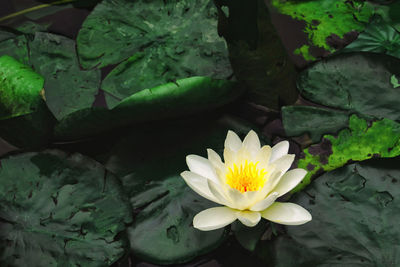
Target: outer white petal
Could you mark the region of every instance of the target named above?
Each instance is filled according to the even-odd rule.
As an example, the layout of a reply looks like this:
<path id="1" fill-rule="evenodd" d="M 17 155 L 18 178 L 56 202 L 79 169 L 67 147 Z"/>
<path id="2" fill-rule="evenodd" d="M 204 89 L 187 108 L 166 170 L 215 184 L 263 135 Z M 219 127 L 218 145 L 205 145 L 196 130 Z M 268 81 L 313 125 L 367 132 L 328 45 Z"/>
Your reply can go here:
<path id="1" fill-rule="evenodd" d="M 276 192 L 272 192 L 274 193 L 269 194 L 266 198 L 260 201 L 253 205 L 250 209 L 252 211 L 262 211 L 269 207 L 269 206 L 273 204 L 278 197 L 279 194 Z"/>
<path id="2" fill-rule="evenodd" d="M 232 205 L 229 196 L 228 198 L 224 190 L 221 186 L 222 185 L 217 184 L 211 180 L 207 179 L 207 183 L 210 191 L 213 196 L 218 200 L 218 203 L 220 203 L 226 206 L 228 206 L 232 207 Z"/>
<path id="3" fill-rule="evenodd" d="M 250 154 L 252 157 L 256 157 L 260 149 L 261 145 L 260 146 L 260 141 L 256 133 L 252 130 L 246 135 L 246 136 L 243 141 L 243 145 Z"/>
<path id="4" fill-rule="evenodd" d="M 213 150 L 211 149 L 207 149 L 208 159 L 211 164 L 214 168 L 216 172 L 218 177 L 220 178 L 221 176 L 225 171 L 225 165 L 222 161 L 220 156 Z"/>
<path id="5" fill-rule="evenodd" d="M 225 147 L 223 157 L 224 155 L 224 161 L 226 166 L 232 166 L 236 161 L 237 152 L 234 151 L 228 148 L 226 148 Z"/>
<path id="6" fill-rule="evenodd" d="M 275 171 L 279 171 L 283 173 L 282 174 L 286 173 L 286 172 L 290 167 L 292 164 L 294 160 L 295 156 L 294 154 L 288 154 L 286 155 L 285 155 L 274 162 L 275 167 Z"/>
<path id="7" fill-rule="evenodd" d="M 303 169 L 299 168 L 297 168 L 289 171 L 282 176 L 278 184 L 277 184 L 273 190 L 274 191 L 279 193 L 278 197 L 283 195 L 290 191 L 292 189 L 297 185 L 298 185 L 307 173 L 307 171 Z"/>
<path id="8" fill-rule="evenodd" d="M 300 206 L 296 204 L 292 203 L 284 203 L 276 202 L 265 210 L 261 212 L 261 216 L 266 219 L 272 221 L 276 223 L 287 225 L 300 225 L 305 223 L 311 220 L 312 218 L 311 214 L 307 210 Z"/>
<path id="9" fill-rule="evenodd" d="M 287 141 L 281 141 L 272 147 L 270 162 L 271 163 L 287 154 L 289 149 L 289 142 Z"/>
<path id="10" fill-rule="evenodd" d="M 266 169 L 268 167 L 272 151 L 271 147 L 267 145 L 261 148 L 255 158 L 255 161 L 259 163 L 258 167 Z"/>
<path id="11" fill-rule="evenodd" d="M 245 225 L 249 227 L 252 227 L 258 224 L 258 223 L 261 219 L 261 215 L 259 212 L 249 211 L 238 211 L 237 214 L 237 218 Z"/>
<path id="12" fill-rule="evenodd" d="M 279 181 L 279 180 L 282 175 L 283 174 L 279 171 L 275 172 L 274 171 L 270 177 L 269 177 L 264 185 L 264 186 L 260 191 L 260 193 L 261 199 L 265 198 L 274 188 Z"/>
<path id="13" fill-rule="evenodd" d="M 236 133 L 230 130 L 229 130 L 226 137 L 224 146 L 225 148 L 229 148 L 230 150 L 235 151 L 239 150 L 242 146 L 242 142 L 240 138 L 238 137 Z"/>
<path id="14" fill-rule="evenodd" d="M 208 231 L 218 229 L 224 227 L 228 225 L 237 219 L 236 211 L 233 210 L 227 207 L 215 207 L 213 208 L 207 209 L 199 213 L 194 217 L 193 222 L 193 226 L 199 230 Z"/>
<path id="15" fill-rule="evenodd" d="M 208 181 L 208 179 L 197 174 L 192 172 L 186 171 L 185 171 L 181 173 L 181 175 L 189 187 L 198 194 L 203 197 L 207 199 L 222 205 L 224 204 L 212 194 L 208 186 L 207 179 Z"/>
<path id="16" fill-rule="evenodd" d="M 187 164 L 190 170 L 191 171 L 209 179 L 213 180 L 214 182 L 219 183 L 219 179 L 214 168 L 212 166 L 208 159 L 202 157 L 197 155 L 187 155 L 186 160 Z"/>

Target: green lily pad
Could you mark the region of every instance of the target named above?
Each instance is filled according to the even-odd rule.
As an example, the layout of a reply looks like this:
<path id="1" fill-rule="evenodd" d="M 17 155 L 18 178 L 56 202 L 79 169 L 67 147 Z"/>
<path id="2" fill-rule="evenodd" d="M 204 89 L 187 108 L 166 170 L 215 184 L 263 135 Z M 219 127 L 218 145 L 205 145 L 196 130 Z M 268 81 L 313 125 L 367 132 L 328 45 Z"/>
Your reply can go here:
<path id="1" fill-rule="evenodd" d="M 299 266 L 394 266 L 400 265 L 399 250 L 400 235 L 398 225 L 400 218 L 400 187 L 398 186 L 400 174 L 399 166 L 400 158 L 373 160 L 349 165 L 325 174 L 319 178 L 303 192 L 296 195 L 290 200 L 308 209 L 314 218 L 303 226 L 287 227 L 287 235 L 280 236 L 272 243 L 265 243 L 260 252 L 265 255 L 269 250 L 274 258 L 272 265 L 280 267 Z M 271 257 L 267 260 L 272 261 Z"/>
<path id="2" fill-rule="evenodd" d="M 393 88 L 392 79 L 393 74 L 400 78 L 400 60 L 387 55 L 370 53 L 350 53 L 348 54 L 343 54 L 326 59 L 319 62 L 302 72 L 298 81 L 298 87 L 302 95 L 309 100 L 322 105 L 378 118 L 387 118 L 393 120 L 400 121 L 400 106 L 397 101 L 400 97 L 400 90 Z"/>
<path id="3" fill-rule="evenodd" d="M 117 237 L 125 228 L 125 224 L 130 223 L 132 219 L 129 203 L 124 197 L 118 180 L 104 169 L 100 164 L 79 154 L 67 155 L 59 151 L 49 151 L 40 153 L 27 153 L 2 159 L 0 171 L 0 233 L 0 264 L 6 266 L 109 266 L 123 256 L 128 246 L 123 236 Z"/>
<path id="4" fill-rule="evenodd" d="M 291 0 L 286 1 L 276 0 L 270 0 L 271 4 L 279 13 L 290 16 L 294 19 L 305 23 L 305 27 L 303 30 L 307 37 L 306 43 L 296 49 L 293 53 L 300 55 L 307 61 L 312 61 L 316 59 L 312 54 L 310 50 L 311 46 L 318 47 L 330 52 L 338 50 L 329 43 L 330 38 L 337 39 L 343 39 L 346 34 L 354 31 L 361 32 L 364 28 L 373 14 L 373 6 L 367 2 L 359 1 L 352 1 L 342 0 L 338 1 L 324 0 L 305 1 Z"/>
<path id="5" fill-rule="evenodd" d="M 85 21 L 77 37 L 77 44 L 81 65 L 86 69 L 97 66 L 101 67 L 118 63 L 142 51 L 144 52 L 143 58 L 135 68 L 129 71 L 140 77 L 141 70 L 137 68 L 141 66 L 147 68 L 142 72 L 147 76 L 153 76 L 161 73 L 170 79 L 179 79 L 196 75 L 203 76 L 212 72 L 217 74 L 226 73 L 225 66 L 229 66 L 227 55 L 226 46 L 222 38 L 217 35 L 217 12 L 212 1 L 207 0 L 193 1 L 184 0 L 178 1 L 168 1 L 156 0 L 146 1 L 108 0 L 99 3 Z M 126 87 L 132 90 L 139 81 L 126 80 L 133 85 Z M 127 63 L 119 69 L 126 71 Z M 162 62 L 158 67 L 153 61 Z M 161 84 L 151 84 L 150 87 Z"/>
<path id="6" fill-rule="evenodd" d="M 91 107 L 94 101 L 100 85 L 100 71 L 96 70 L 84 71 L 80 69 L 78 60 L 75 50 L 75 42 L 65 37 L 53 34 L 40 32 L 35 34 L 34 40 L 29 43 L 30 53 L 30 62 L 34 69 L 40 74 L 45 77 L 45 93 L 47 105 L 57 119 L 59 120 L 76 111 Z"/>
<path id="7" fill-rule="evenodd" d="M 0 81 L 0 120 L 2 120 L 32 113 L 38 106 L 42 100 L 42 93 L 44 80 L 40 75 L 36 73 L 29 67 L 21 63 L 9 56 L 2 56 L 0 59 L 0 77 L 3 77 Z"/>
<path id="8" fill-rule="evenodd" d="M 20 62 L 24 64 L 29 65 L 28 47 L 27 45 L 28 41 L 25 35 L 12 36 L 8 33 L 6 33 L 6 35 L 1 34 L 4 39 L 0 42 L 0 56 L 8 55 L 9 56 L 14 58 Z"/>
<path id="9" fill-rule="evenodd" d="M 299 159 L 297 163 L 298 167 L 308 170 L 308 172 L 303 180 L 292 192 L 296 192 L 302 189 L 311 182 L 311 178 L 323 172 L 333 170 L 353 161 L 360 161 L 369 159 L 375 157 L 395 157 L 400 155 L 400 124 L 389 119 L 385 119 L 371 122 L 353 115 L 349 118 L 349 127 L 340 131 L 337 136 L 325 135 L 321 142 L 304 149 L 304 157 Z"/>
<path id="10" fill-rule="evenodd" d="M 121 103 L 111 110 L 104 108 L 96 108 L 84 109 L 74 113 L 59 122 L 55 129 L 56 138 L 61 139 L 74 139 L 95 134 L 109 130 L 113 128 L 134 123 L 180 117 L 206 110 L 210 110 L 230 102 L 242 93 L 242 89 L 235 86 L 234 82 L 223 80 L 217 80 L 206 77 L 191 77 L 171 83 L 140 91 L 123 100 Z"/>
<path id="11" fill-rule="evenodd" d="M 388 54 L 395 57 L 400 58 L 400 33 L 395 30 L 390 24 L 378 20 L 366 27 L 364 32 L 361 33 L 356 40 L 346 47 L 342 52 L 363 51 Z"/>
<path id="12" fill-rule="evenodd" d="M 313 143 L 319 142 L 324 134 L 336 134 L 339 130 L 348 127 L 349 113 L 329 109 L 310 106 L 283 106 L 281 112 L 282 120 L 286 135 L 292 137 L 300 136 L 305 133 L 309 135 Z"/>
<path id="13" fill-rule="evenodd" d="M 219 205 L 205 199 L 198 195 L 187 186 L 179 174 L 186 169 L 185 157 L 190 154 L 206 155 L 206 148 L 212 148 L 221 154 L 228 129 L 235 130 L 242 138 L 252 128 L 239 120 L 229 117 L 220 118 L 207 118 L 193 120 L 189 119 L 154 124 L 146 127 L 141 127 L 141 132 L 135 129 L 126 133 L 126 137 L 122 139 L 109 153 L 105 166 L 120 176 L 125 190 L 129 194 L 132 206 L 138 213 L 132 226 L 128 230 L 132 250 L 135 255 L 148 261 L 159 264 L 175 264 L 185 262 L 199 255 L 204 254 L 219 246 L 226 237 L 229 228 L 205 232 L 195 229 L 192 225 L 193 216 L 202 210 Z M 157 129 L 163 129 L 161 136 Z"/>

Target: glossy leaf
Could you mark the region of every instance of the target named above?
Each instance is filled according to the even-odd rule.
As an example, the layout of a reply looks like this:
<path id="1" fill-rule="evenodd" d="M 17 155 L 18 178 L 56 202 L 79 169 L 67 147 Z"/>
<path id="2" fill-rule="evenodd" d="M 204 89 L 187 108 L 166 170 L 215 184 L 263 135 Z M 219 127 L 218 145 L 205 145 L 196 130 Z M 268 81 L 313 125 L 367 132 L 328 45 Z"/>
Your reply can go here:
<path id="1" fill-rule="evenodd" d="M 65 37 L 53 34 L 40 32 L 35 34 L 34 40 L 29 43 L 30 50 L 30 62 L 36 72 L 40 73 L 45 79 L 45 93 L 47 105 L 57 119 L 59 120 L 76 111 L 91 107 L 98 92 L 100 81 L 100 70 L 84 71 L 80 69 L 75 50 L 75 42 Z"/>
<path id="2" fill-rule="evenodd" d="M 394 29 L 391 25 L 383 22 L 383 21 L 378 20 L 366 27 L 365 31 L 360 34 L 357 39 L 341 51 L 343 52 L 362 51 L 380 53 L 388 54 L 395 57 L 400 58 L 400 33 Z"/>
<path id="3" fill-rule="evenodd" d="M 95 134 L 106 131 L 115 127 L 122 126 L 134 123 L 180 117 L 199 112 L 216 108 L 230 102 L 241 94 L 242 90 L 229 81 L 212 79 L 208 77 L 193 77 L 185 79 L 179 80 L 174 83 L 168 83 L 164 85 L 149 89 L 143 90 L 125 99 L 117 106 L 111 110 L 104 108 L 96 108 L 84 109 L 74 113 L 64 119 L 56 126 L 55 133 L 57 138 L 64 139 L 72 139 Z"/>
<path id="4" fill-rule="evenodd" d="M 400 90 L 394 89 L 391 81 L 393 74 L 400 78 L 400 60 L 386 55 L 370 53 L 353 53 L 335 56 L 321 61 L 302 72 L 298 81 L 298 86 L 301 93 L 304 97 L 313 102 L 318 104 L 371 116 L 378 118 L 385 118 L 400 121 L 400 105 L 397 104 L 400 97 Z"/>
<path id="5" fill-rule="evenodd" d="M 43 85 L 44 81 L 42 77 L 27 66 L 8 56 L 2 56 L 0 59 L 0 75 L 2 78 L 0 81 L 0 119 L 2 120 L 23 115 L 29 114 L 35 111 L 35 110 L 43 99 Z"/>
<path id="6" fill-rule="evenodd" d="M 127 65 L 130 65 L 129 61 L 119 68 L 125 72 L 129 72 L 140 78 L 141 68 L 144 68 L 143 75 L 155 77 L 159 74 L 163 74 L 168 78 L 159 83 L 154 83 L 146 86 L 153 87 L 168 81 L 198 75 L 205 75 L 226 73 L 225 66 L 229 64 L 227 57 L 226 46 L 223 40 L 217 35 L 217 13 L 212 1 L 207 0 L 195 1 L 164 1 L 160 0 L 142 1 L 131 1 L 123 0 L 111 1 L 107 0 L 100 3 L 89 16 L 84 23 L 77 38 L 79 55 L 82 66 L 86 69 L 96 66 L 101 67 L 118 63 L 142 51 L 144 52 L 143 57 L 132 70 L 127 70 Z M 143 81 L 130 81 L 125 82 L 132 85 L 120 90 L 135 90 L 134 86 Z M 215 78 L 222 78 L 220 75 Z"/>
<path id="7" fill-rule="evenodd" d="M 274 241 L 271 250 L 266 242 L 260 252 L 265 255 L 269 250 L 272 256 L 268 260 L 274 257 L 273 266 L 281 267 L 292 266 L 389 266 L 396 266 L 400 264 L 399 257 L 400 250 L 397 245 L 400 241 L 399 229 L 397 225 L 400 208 L 400 190 L 398 186 L 400 174 L 398 167 L 400 163 L 399 158 L 373 160 L 349 165 L 331 172 L 327 173 L 320 177 L 304 191 L 290 199 L 309 210 L 313 217 L 312 221 L 302 226 L 287 227 L 287 235 L 282 235 Z"/>
<path id="8" fill-rule="evenodd" d="M 129 205 L 123 195 L 120 185 L 115 177 L 109 173 L 98 163 L 79 154 L 67 155 L 58 151 L 48 151 L 40 153 L 27 153 L 2 159 L 0 171 L 0 233 L 0 264 L 6 266 L 48 266 L 57 265 L 80 266 L 108 266 L 119 259 L 125 253 L 127 246 L 123 236 L 117 237 L 125 228 L 125 224 L 131 222 L 131 214 Z"/>

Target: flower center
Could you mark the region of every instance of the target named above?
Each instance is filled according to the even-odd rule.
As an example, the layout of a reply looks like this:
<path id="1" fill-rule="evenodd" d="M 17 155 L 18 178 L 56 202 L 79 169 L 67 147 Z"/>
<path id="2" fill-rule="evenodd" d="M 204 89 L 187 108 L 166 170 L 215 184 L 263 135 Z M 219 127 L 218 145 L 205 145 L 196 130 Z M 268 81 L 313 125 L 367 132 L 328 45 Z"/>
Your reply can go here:
<path id="1" fill-rule="evenodd" d="M 247 160 L 243 163 L 238 166 L 237 164 L 233 164 L 233 166 L 229 168 L 226 177 L 226 183 L 231 187 L 238 190 L 243 193 L 249 191 L 257 191 L 261 189 L 266 181 L 265 175 L 268 173 L 265 169 L 256 169 L 259 162 L 253 163 L 255 162 L 250 162 L 250 164 Z"/>

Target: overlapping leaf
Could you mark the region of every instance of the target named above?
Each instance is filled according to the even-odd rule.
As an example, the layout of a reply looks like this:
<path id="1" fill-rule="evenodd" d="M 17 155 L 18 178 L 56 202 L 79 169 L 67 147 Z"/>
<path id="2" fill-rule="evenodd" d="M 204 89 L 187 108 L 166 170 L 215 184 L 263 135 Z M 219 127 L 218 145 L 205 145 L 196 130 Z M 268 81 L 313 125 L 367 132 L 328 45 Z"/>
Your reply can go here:
<path id="1" fill-rule="evenodd" d="M 125 253 L 127 245 L 123 238 L 116 236 L 125 229 L 125 224 L 131 222 L 131 210 L 122 193 L 121 188 L 116 178 L 105 170 L 101 165 L 79 154 L 74 154 L 70 156 L 58 151 L 48 151 L 40 153 L 28 153 L 6 158 L 1 160 L 0 177 L 0 240 L 0 264 L 6 266 L 51 266 L 56 265 L 81 266 L 108 266 L 119 259 Z"/>
<path id="2" fill-rule="evenodd" d="M 272 249 L 268 247 L 271 243 L 265 245 L 261 251 L 265 255 L 274 255 L 273 266 L 285 267 L 298 266 L 395 266 L 399 265 L 399 230 L 397 224 L 400 208 L 400 190 L 398 186 L 400 175 L 398 167 L 400 162 L 397 158 L 373 160 L 349 165 L 331 172 L 327 173 L 320 177 L 304 191 L 295 196 L 291 200 L 308 209 L 313 216 L 313 220 L 303 226 L 287 227 L 287 235 L 279 236 L 272 244 Z"/>

